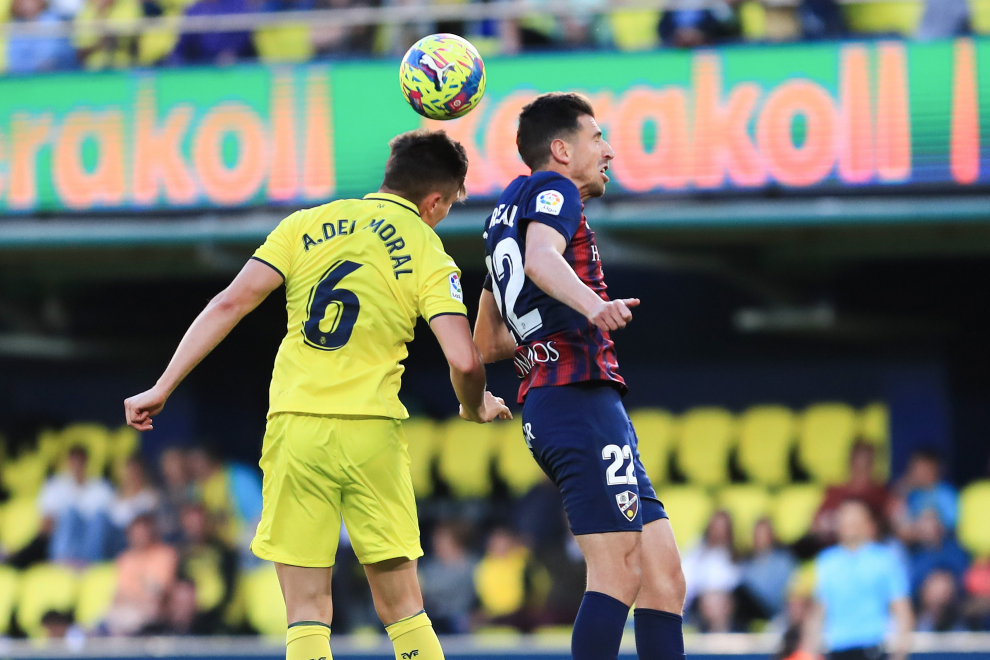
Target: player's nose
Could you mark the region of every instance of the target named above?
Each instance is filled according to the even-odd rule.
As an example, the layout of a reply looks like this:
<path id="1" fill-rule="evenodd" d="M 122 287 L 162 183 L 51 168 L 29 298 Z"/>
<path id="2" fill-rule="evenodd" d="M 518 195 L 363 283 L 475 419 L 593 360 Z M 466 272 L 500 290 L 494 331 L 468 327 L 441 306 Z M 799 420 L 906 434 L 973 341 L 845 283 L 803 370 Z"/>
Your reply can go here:
<path id="1" fill-rule="evenodd" d="M 603 140 L 603 157 L 607 160 L 612 160 L 615 154 L 614 151 L 609 143 Z"/>

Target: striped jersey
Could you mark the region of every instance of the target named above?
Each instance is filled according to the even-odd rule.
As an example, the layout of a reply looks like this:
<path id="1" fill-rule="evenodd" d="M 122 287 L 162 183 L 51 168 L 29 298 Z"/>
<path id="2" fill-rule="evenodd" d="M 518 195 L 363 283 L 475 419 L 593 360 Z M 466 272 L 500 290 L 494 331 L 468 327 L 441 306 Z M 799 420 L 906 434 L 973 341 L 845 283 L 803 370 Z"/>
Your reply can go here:
<path id="1" fill-rule="evenodd" d="M 526 229 L 529 222 L 540 222 L 557 230 L 567 239 L 568 244 L 563 256 L 581 280 L 605 300 L 609 300 L 594 235 L 585 219 L 579 191 L 572 181 L 554 172 L 538 171 L 529 176 L 519 176 L 505 189 L 492 213 L 486 220 L 484 236 L 488 274 L 484 287 L 493 292 L 504 322 L 517 343 L 514 360 L 517 373 L 521 379 L 518 401 L 523 404 L 529 389 L 588 381 L 609 381 L 624 393 L 627 385 L 619 374 L 614 345 L 607 332 L 603 332 L 580 313 L 545 293 L 525 275 Z"/>

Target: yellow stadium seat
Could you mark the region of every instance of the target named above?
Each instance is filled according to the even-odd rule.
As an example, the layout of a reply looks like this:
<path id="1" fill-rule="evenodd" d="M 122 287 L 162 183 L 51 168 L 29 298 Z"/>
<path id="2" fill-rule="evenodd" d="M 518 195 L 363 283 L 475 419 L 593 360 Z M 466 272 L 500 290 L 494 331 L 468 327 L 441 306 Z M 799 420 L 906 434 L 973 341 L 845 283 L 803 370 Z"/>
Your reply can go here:
<path id="1" fill-rule="evenodd" d="M 733 415 L 723 408 L 706 407 L 689 410 L 682 417 L 680 423 L 680 434 L 677 451 L 678 465 L 690 482 L 705 486 L 717 486 L 729 482 L 729 454 L 734 444 L 735 436 Z"/>
<path id="2" fill-rule="evenodd" d="M 501 479 L 506 482 L 512 494 L 517 497 L 523 496 L 544 479 L 544 474 L 534 459 L 525 441 L 522 429 L 521 415 L 517 415 L 514 419 L 506 422 L 495 422 L 495 431 L 498 435 L 496 454 L 496 469 Z"/>
<path id="3" fill-rule="evenodd" d="M 491 467 L 493 446 L 495 439 L 491 425 L 477 425 L 458 418 L 453 418 L 442 424 L 440 431 L 439 474 L 449 486 L 454 496 L 458 498 L 485 498 L 491 493 Z"/>
<path id="4" fill-rule="evenodd" d="M 93 423 L 78 423 L 66 427 L 62 432 L 62 441 L 69 448 L 75 445 L 81 445 L 85 447 L 88 453 L 87 473 L 90 477 L 102 476 L 107 461 L 110 441 L 110 432 L 104 425 Z"/>
<path id="5" fill-rule="evenodd" d="M 253 39 L 260 60 L 267 64 L 306 62 L 313 58 L 314 50 L 309 26 L 304 23 L 298 23 L 259 28 L 254 32 Z"/>
<path id="6" fill-rule="evenodd" d="M 884 34 L 895 33 L 905 36 L 910 36 L 915 33 L 923 11 L 923 3 L 918 0 L 889 0 L 881 2 L 870 2 L 847 4 L 843 5 L 842 9 L 848 25 L 851 31 L 861 33 Z"/>
<path id="7" fill-rule="evenodd" d="M 714 507 L 711 498 L 704 489 L 693 486 L 667 486 L 661 488 L 658 492 L 659 497 L 668 513 L 674 534 L 680 548 L 687 549 L 700 539 L 704 532 Z"/>
<path id="8" fill-rule="evenodd" d="M 655 484 L 665 483 L 668 479 L 668 465 L 669 453 L 674 441 L 676 427 L 674 417 L 666 410 L 651 408 L 642 408 L 631 411 L 630 417 L 637 435 L 640 458 L 651 481 Z"/>
<path id="9" fill-rule="evenodd" d="M 857 434 L 859 438 L 876 447 L 874 475 L 877 480 L 885 482 L 889 479 L 890 463 L 889 434 L 889 410 L 885 404 L 877 402 L 865 407 L 859 412 L 857 422 Z"/>
<path id="10" fill-rule="evenodd" d="M 659 44 L 658 26 L 661 13 L 655 10 L 631 10 L 617 11 L 610 14 L 608 18 L 614 44 L 617 49 L 624 51 L 650 50 L 656 48 Z"/>
<path id="11" fill-rule="evenodd" d="M 738 455 L 739 465 L 751 479 L 763 484 L 773 486 L 781 485 L 789 481 L 790 473 L 789 457 L 794 444 L 796 427 L 793 412 L 784 406 L 757 406 L 745 411 L 740 420 Z"/>
<path id="12" fill-rule="evenodd" d="M 718 506 L 727 511 L 732 519 L 735 545 L 737 549 L 748 550 L 752 547 L 753 533 L 754 526 L 759 519 L 768 515 L 770 511 L 771 498 L 769 493 L 764 486 L 753 484 L 734 484 L 721 489 L 718 494 Z"/>
<path id="13" fill-rule="evenodd" d="M 44 636 L 44 630 L 41 624 L 41 620 L 44 614 L 51 610 L 72 613 L 76 600 L 77 579 L 70 569 L 56 564 L 41 564 L 28 569 L 22 574 L 21 593 L 17 607 L 16 618 L 18 625 L 31 637 L 38 638 Z"/>
<path id="14" fill-rule="evenodd" d="M 27 452 L 12 460 L 5 462 L 0 470 L 4 487 L 15 497 L 23 497 L 34 498 L 40 489 L 46 477 L 48 466 L 46 458 L 39 452 Z"/>
<path id="15" fill-rule="evenodd" d="M 958 534 L 960 542 L 968 551 L 978 558 L 985 558 L 990 557 L 990 525 L 988 519 L 990 508 L 990 480 L 984 480 L 970 484 L 960 493 L 959 504 Z"/>
<path id="16" fill-rule="evenodd" d="M 108 562 L 93 565 L 86 569 L 79 579 L 78 588 L 78 597 L 75 609 L 75 622 L 85 629 L 92 629 L 103 620 L 113 603 L 117 587 L 117 573 L 115 564 Z"/>
<path id="17" fill-rule="evenodd" d="M 850 406 L 840 403 L 824 403 L 811 406 L 804 413 L 800 426 L 798 446 L 798 453 L 802 465 L 815 480 L 828 484 L 840 483 L 848 479 L 848 465 L 849 451 L 856 437 L 857 427 L 856 413 Z"/>
<path id="18" fill-rule="evenodd" d="M 980 35 L 990 34 L 990 0 L 971 0 L 970 5 L 970 21 L 971 27 L 974 33 Z"/>
<path id="19" fill-rule="evenodd" d="M 262 634 L 274 636 L 284 636 L 287 629 L 286 612 L 282 594 L 273 563 L 266 562 L 263 566 L 256 568 L 247 575 L 244 582 L 245 590 L 246 616 L 250 625 Z"/>
<path id="20" fill-rule="evenodd" d="M 36 537 L 40 529 L 42 520 L 35 498 L 31 497 L 17 497 L 0 506 L 0 549 L 7 553 L 13 553 L 22 549 Z"/>
<path id="21" fill-rule="evenodd" d="M 0 636 L 6 635 L 8 631 L 12 613 L 13 613 L 17 600 L 19 592 L 20 576 L 16 570 L 8 566 L 4 566 L 0 565 Z"/>
<path id="22" fill-rule="evenodd" d="M 226 585 L 215 555 L 213 550 L 209 552 L 187 557 L 184 563 L 185 572 L 195 585 L 197 608 L 201 611 L 211 610 L 220 604 L 225 594 Z"/>
<path id="23" fill-rule="evenodd" d="M 402 427 L 408 443 L 408 450 L 411 461 L 411 472 L 413 485 L 416 497 L 421 498 L 429 497 L 433 492 L 432 468 L 438 447 L 438 431 L 434 422 L 427 418 L 411 418 L 402 422 Z"/>
<path id="24" fill-rule="evenodd" d="M 815 514 L 820 506 L 824 496 L 824 490 L 819 486 L 812 484 L 800 484 L 783 488 L 779 491 L 774 499 L 771 515 L 771 520 L 777 539 L 783 543 L 788 544 L 794 543 L 805 535 L 808 531 Z"/>
<path id="25" fill-rule="evenodd" d="M 62 464 L 67 452 L 68 447 L 64 441 L 61 431 L 53 429 L 44 429 L 38 434 L 37 445 L 37 450 L 44 458 L 46 462 L 46 467 L 52 469 L 58 469 Z"/>

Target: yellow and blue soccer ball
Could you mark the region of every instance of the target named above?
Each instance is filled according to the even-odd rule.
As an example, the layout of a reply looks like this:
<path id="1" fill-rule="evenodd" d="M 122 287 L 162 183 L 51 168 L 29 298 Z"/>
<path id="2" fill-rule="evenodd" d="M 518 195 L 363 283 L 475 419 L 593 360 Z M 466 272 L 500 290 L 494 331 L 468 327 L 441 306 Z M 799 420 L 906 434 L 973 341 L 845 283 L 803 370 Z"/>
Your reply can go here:
<path id="1" fill-rule="evenodd" d="M 484 64 L 478 52 L 470 42 L 454 34 L 435 34 L 421 39 L 410 48 L 401 62 L 399 75 L 401 91 L 407 102 L 422 116 L 437 120 L 447 120 L 463 116 L 476 106 L 482 98 L 485 88 L 485 73 Z"/>

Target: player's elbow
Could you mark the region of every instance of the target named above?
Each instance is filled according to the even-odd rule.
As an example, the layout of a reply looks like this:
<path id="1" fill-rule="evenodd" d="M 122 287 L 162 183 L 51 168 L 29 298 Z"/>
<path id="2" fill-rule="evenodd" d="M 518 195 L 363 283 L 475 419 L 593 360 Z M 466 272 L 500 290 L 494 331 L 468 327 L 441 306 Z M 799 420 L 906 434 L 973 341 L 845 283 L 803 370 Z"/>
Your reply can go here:
<path id="1" fill-rule="evenodd" d="M 472 378 L 484 375 L 484 366 L 481 355 L 477 350 L 473 351 L 464 351 L 447 357 L 451 369 L 466 378 Z"/>
<path id="2" fill-rule="evenodd" d="M 228 287 L 215 296 L 210 304 L 214 311 L 225 316 L 233 316 L 238 317 L 243 315 L 245 306 L 244 302 L 236 295 Z"/>

